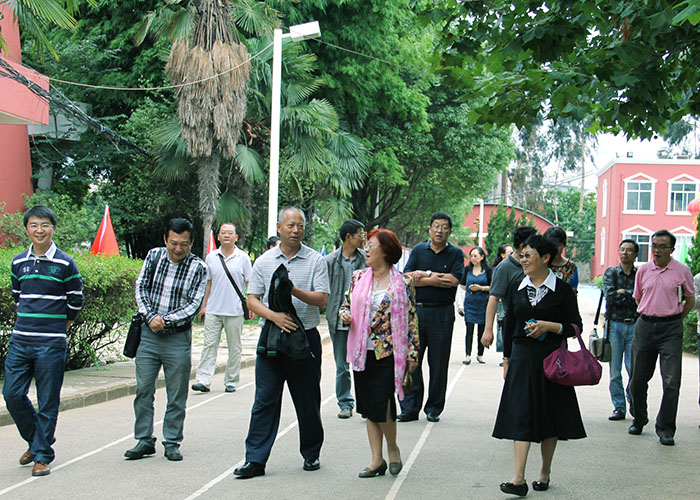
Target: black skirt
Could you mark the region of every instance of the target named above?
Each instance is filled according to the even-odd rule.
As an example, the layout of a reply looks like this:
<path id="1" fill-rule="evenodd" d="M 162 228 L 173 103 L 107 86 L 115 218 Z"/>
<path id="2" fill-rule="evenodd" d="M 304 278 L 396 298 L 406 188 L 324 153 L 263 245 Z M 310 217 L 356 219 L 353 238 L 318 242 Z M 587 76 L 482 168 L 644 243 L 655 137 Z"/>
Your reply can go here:
<path id="1" fill-rule="evenodd" d="M 544 376 L 543 360 L 551 351 L 550 347 L 537 340 L 528 338 L 514 338 L 512 346 L 512 351 L 493 433 L 493 437 L 520 441 L 539 442 L 547 438 L 556 437 L 561 440 L 585 438 L 586 436 L 574 388 L 557 384 L 550 381 Z"/>
<path id="2" fill-rule="evenodd" d="M 387 415 L 387 406 L 390 406 L 390 414 L 392 421 L 396 421 L 396 406 L 394 394 L 394 359 L 393 355 L 377 360 L 374 351 L 367 351 L 367 357 L 364 371 L 353 371 L 356 399 L 357 412 L 372 422 L 385 423 Z"/>

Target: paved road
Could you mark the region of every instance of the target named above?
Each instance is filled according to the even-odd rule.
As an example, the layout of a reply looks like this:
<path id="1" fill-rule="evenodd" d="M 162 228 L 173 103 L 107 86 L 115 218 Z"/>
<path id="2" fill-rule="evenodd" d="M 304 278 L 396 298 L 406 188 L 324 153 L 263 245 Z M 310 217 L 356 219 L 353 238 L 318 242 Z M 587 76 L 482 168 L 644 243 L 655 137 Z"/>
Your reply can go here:
<path id="1" fill-rule="evenodd" d="M 268 498 L 273 499 L 423 499 L 442 498 L 493 499 L 508 498 L 497 489 L 500 482 L 512 478 L 512 443 L 490 438 L 502 382 L 498 353 L 487 351 L 485 365 L 462 366 L 464 325 L 456 324 L 450 368 L 450 383 L 446 408 L 439 423 L 421 421 L 399 424 L 399 442 L 406 467 L 400 476 L 357 479 L 357 473 L 369 463 L 369 452 L 363 420 L 356 416 L 346 421 L 336 419 L 337 407 L 333 396 L 334 368 L 329 345 L 324 348 L 322 386 L 325 441 L 321 456 L 322 468 L 316 472 L 304 472 L 298 449 L 298 434 L 291 400 L 285 395 L 280 432 L 264 477 L 245 481 L 234 479 L 232 472 L 244 457 L 244 444 L 254 392 L 252 367 L 242 371 L 240 390 L 232 394 L 221 393 L 223 375 L 216 375 L 211 394 L 190 394 L 182 451 L 185 460 L 176 464 L 163 458 L 160 444 L 156 456 L 138 461 L 123 461 L 122 454 L 135 443 L 132 438 L 133 413 L 131 396 L 61 413 L 55 447 L 57 456 L 51 476 L 31 479 L 30 468 L 16 464 L 26 446 L 13 426 L 0 427 L 0 498 L 123 499 L 127 498 L 210 499 Z M 626 431 L 630 421 L 607 422 L 610 406 L 605 372 L 602 385 L 577 390 L 589 438 L 560 444 L 555 457 L 550 492 L 530 492 L 529 498 L 540 496 L 552 499 L 697 499 L 699 487 L 700 443 L 697 358 L 686 355 L 675 448 L 661 446 L 649 425 L 641 436 L 629 436 Z M 579 300 L 589 330 L 597 296 L 584 291 Z M 650 386 L 650 414 L 656 413 L 660 397 L 660 380 L 657 373 Z M 534 445 L 526 475 L 529 481 L 536 479 L 539 466 L 539 449 Z M 165 393 L 159 389 L 156 398 L 156 434 L 160 436 Z"/>

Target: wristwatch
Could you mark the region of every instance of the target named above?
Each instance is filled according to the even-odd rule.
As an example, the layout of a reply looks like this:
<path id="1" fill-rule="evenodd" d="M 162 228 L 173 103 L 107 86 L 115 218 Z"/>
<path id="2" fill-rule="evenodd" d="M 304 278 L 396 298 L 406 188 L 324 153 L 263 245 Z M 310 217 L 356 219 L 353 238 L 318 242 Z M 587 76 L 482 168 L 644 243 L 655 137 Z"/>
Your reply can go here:
<path id="1" fill-rule="evenodd" d="M 430 277 L 432 274 L 432 270 L 427 270 L 426 272 L 425 270 L 426 276 L 426 277 Z"/>

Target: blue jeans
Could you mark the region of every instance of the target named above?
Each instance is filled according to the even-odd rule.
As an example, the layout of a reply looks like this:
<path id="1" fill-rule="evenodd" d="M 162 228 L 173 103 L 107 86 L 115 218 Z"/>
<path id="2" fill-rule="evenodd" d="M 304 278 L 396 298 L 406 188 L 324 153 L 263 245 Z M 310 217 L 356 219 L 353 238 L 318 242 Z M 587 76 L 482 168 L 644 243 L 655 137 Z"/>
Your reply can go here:
<path id="1" fill-rule="evenodd" d="M 608 336 L 611 347 L 610 376 L 609 391 L 614 409 L 626 415 L 626 406 L 625 395 L 630 402 L 629 379 L 631 372 L 631 365 L 632 345 L 634 337 L 634 323 L 627 324 L 610 320 L 608 328 Z M 628 383 L 625 389 L 623 389 L 622 376 L 622 369 L 623 355 L 625 367 L 627 373 Z"/>
<path id="2" fill-rule="evenodd" d="M 351 384 L 350 367 L 346 360 L 347 354 L 347 344 L 348 330 L 333 330 L 329 328 L 333 349 L 336 368 L 335 390 L 338 405 L 340 409 L 354 409 L 354 400 L 351 394 Z"/>
<path id="3" fill-rule="evenodd" d="M 5 361 L 5 378 L 2 392 L 8 409 L 23 439 L 28 443 L 34 462 L 51 463 L 56 455 L 51 447 L 55 440 L 54 435 L 60 403 L 60 393 L 65 369 L 66 353 L 65 345 L 28 345 L 11 341 Z M 33 377 L 35 381 L 38 407 L 38 413 L 27 396 L 28 390 Z"/>

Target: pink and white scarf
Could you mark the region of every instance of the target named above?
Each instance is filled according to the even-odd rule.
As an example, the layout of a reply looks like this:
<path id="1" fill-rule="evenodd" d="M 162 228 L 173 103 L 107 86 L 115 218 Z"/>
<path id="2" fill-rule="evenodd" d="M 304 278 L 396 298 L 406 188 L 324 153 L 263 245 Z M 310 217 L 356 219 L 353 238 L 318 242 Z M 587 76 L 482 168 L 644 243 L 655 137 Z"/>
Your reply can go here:
<path id="1" fill-rule="evenodd" d="M 367 353 L 367 340 L 370 334 L 372 293 L 373 270 L 369 267 L 355 284 L 351 296 L 350 309 L 352 320 L 348 335 L 347 348 L 347 362 L 352 364 L 354 371 L 364 371 Z M 406 365 L 408 354 L 408 320 L 409 300 L 407 291 L 400 273 L 391 265 L 390 271 L 389 295 L 391 299 L 390 310 L 391 333 L 394 361 L 394 380 L 395 390 L 401 400 L 404 396 L 403 387 L 403 380 L 406 370 Z"/>

